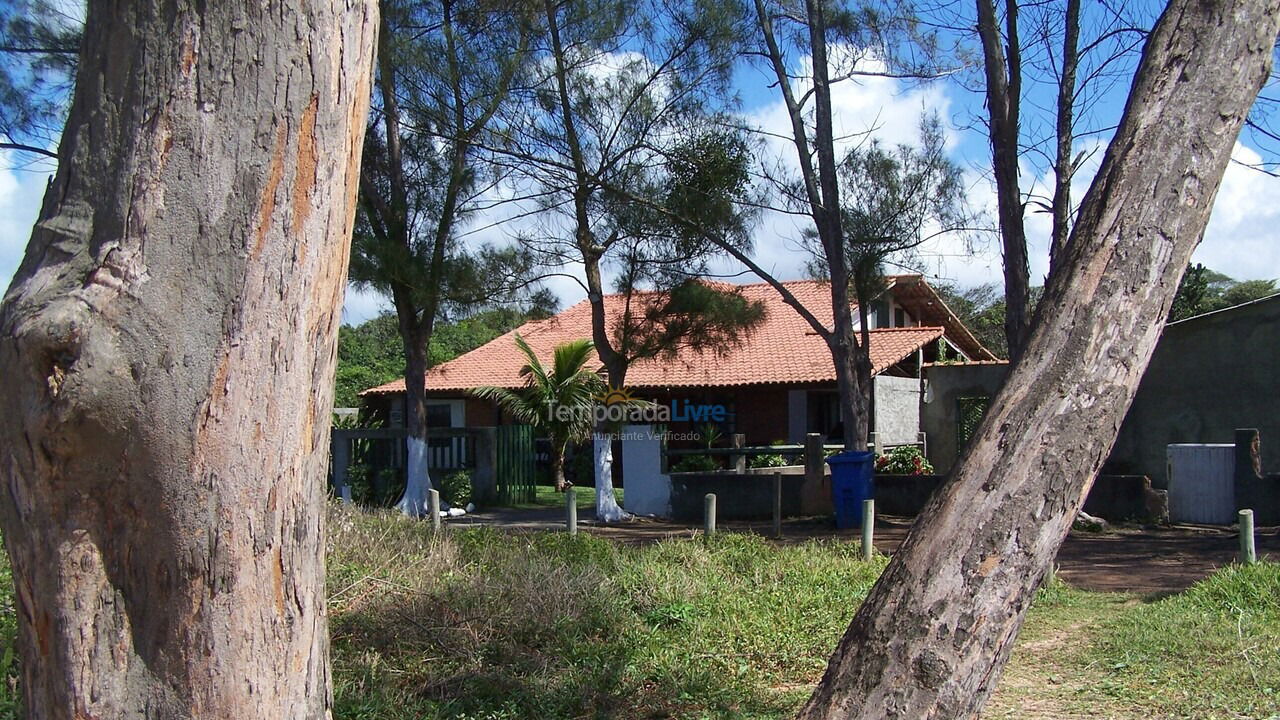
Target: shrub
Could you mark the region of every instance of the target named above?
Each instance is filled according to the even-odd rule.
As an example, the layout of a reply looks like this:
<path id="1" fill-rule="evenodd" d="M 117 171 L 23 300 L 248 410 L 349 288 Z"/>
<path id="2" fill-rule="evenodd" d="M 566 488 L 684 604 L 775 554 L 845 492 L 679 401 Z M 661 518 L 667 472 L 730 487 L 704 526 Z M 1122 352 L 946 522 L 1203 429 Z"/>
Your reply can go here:
<path id="1" fill-rule="evenodd" d="M 716 458 L 706 455 L 690 455 L 682 458 L 672 467 L 672 471 L 677 472 L 712 472 L 720 469 L 720 463 Z"/>
<path id="2" fill-rule="evenodd" d="M 875 472 L 886 474 L 913 475 L 925 475 L 934 473 L 934 469 L 930 462 L 926 459 L 919 448 L 914 446 L 900 446 L 893 449 L 887 454 L 878 455 L 875 462 Z"/>
<path id="3" fill-rule="evenodd" d="M 461 470 L 446 475 L 441 479 L 439 490 L 442 501 L 452 506 L 463 507 L 471 500 L 471 476 L 469 471 Z"/>
<path id="4" fill-rule="evenodd" d="M 781 467 L 788 464 L 785 458 L 781 454 L 773 453 L 765 454 L 751 456 L 747 461 L 748 468 L 760 468 Z"/>

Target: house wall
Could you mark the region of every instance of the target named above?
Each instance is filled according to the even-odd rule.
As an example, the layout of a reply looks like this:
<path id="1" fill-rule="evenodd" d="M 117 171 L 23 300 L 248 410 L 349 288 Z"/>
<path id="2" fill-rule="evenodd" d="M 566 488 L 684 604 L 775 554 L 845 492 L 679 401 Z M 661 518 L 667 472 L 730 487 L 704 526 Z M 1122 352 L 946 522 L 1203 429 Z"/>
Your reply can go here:
<path id="1" fill-rule="evenodd" d="M 1258 428 L 1265 437 L 1280 437 L 1280 412 L 1276 412 L 1276 399 L 1280 394 L 1280 296 L 1167 325 L 1140 384 L 1135 400 L 1122 424 L 1113 450 L 1102 471 L 1107 474 L 1148 476 L 1155 488 L 1167 488 L 1166 447 L 1175 443 L 1232 443 L 1236 428 Z M 925 369 L 929 388 L 922 412 L 922 424 L 927 435 L 929 458 L 938 473 L 948 473 L 957 459 L 957 400 L 963 397 L 994 396 L 1004 378 L 1008 365 L 936 365 Z M 1263 445 L 1262 458 L 1265 467 L 1280 466 L 1280 442 Z"/>
<path id="2" fill-rule="evenodd" d="M 788 387 L 779 385 L 763 385 L 736 389 L 734 405 L 736 432 L 745 434 L 747 445 L 765 445 L 788 438 L 790 421 Z"/>
<path id="3" fill-rule="evenodd" d="M 1124 422 L 1105 470 L 1111 473 L 1148 475 L 1156 487 L 1167 488 L 1165 460 L 1166 446 L 1173 443 L 1233 443 L 1236 428 L 1257 428 L 1264 438 L 1280 438 L 1280 414 L 1277 410 L 1277 399 L 1280 395 L 1280 296 L 1167 325 Z M 1280 465 L 1280 442 L 1263 443 L 1262 458 L 1265 468 Z"/>
<path id="4" fill-rule="evenodd" d="M 961 449 L 958 442 L 959 399 L 963 398 L 993 397 L 1003 382 L 1008 366 L 1004 364 L 961 364 L 957 365 L 936 365 L 925 368 L 927 388 L 921 408 L 921 426 L 926 435 L 927 456 L 938 474 L 948 474 L 955 463 Z"/>

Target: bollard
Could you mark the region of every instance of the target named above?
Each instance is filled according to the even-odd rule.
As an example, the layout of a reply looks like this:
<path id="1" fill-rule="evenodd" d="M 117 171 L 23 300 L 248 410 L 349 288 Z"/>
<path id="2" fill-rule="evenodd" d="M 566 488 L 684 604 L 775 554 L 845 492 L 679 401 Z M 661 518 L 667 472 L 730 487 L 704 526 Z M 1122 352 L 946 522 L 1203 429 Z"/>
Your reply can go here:
<path id="1" fill-rule="evenodd" d="M 714 536 L 716 529 L 716 495 L 713 493 L 707 493 L 704 499 L 704 534 L 708 539 Z"/>
<path id="2" fill-rule="evenodd" d="M 1254 514 L 1250 508 L 1238 511 L 1240 552 L 1240 563 L 1250 565 L 1257 562 L 1254 532 Z"/>
<path id="3" fill-rule="evenodd" d="M 782 538 L 782 473 L 775 471 L 773 479 L 773 536 L 776 538 Z"/>
<path id="4" fill-rule="evenodd" d="M 575 488 L 571 487 L 565 489 L 566 505 L 566 520 L 568 533 L 572 536 L 576 536 L 577 532 L 577 517 L 576 494 Z"/>
<path id="5" fill-rule="evenodd" d="M 873 537 L 873 532 L 875 516 L 874 499 L 868 499 L 863 501 L 862 528 L 862 558 L 864 562 L 871 562 L 874 552 Z"/>
<path id="6" fill-rule="evenodd" d="M 432 526 L 433 531 L 438 532 L 441 530 L 440 496 L 438 490 L 432 489 L 429 492 L 429 501 L 428 503 Z"/>

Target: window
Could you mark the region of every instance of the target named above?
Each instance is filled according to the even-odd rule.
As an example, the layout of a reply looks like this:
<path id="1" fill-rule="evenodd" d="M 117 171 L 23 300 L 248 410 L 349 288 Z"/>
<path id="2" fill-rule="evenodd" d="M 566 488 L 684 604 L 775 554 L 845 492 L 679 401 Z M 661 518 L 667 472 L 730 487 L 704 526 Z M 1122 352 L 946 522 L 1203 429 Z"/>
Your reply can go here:
<path id="1" fill-rule="evenodd" d="M 907 327 L 907 316 L 904 308 L 899 307 L 895 309 L 894 327 Z"/>
<path id="2" fill-rule="evenodd" d="M 446 428 L 452 426 L 452 408 L 450 404 L 444 403 L 430 403 L 426 405 L 426 419 L 428 428 Z"/>

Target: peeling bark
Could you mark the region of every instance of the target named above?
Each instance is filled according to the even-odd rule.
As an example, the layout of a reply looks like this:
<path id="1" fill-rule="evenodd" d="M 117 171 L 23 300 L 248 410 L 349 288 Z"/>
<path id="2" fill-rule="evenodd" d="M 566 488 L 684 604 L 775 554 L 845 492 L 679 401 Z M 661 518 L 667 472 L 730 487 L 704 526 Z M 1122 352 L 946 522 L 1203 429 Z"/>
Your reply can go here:
<path id="1" fill-rule="evenodd" d="M 1060 271 L 1051 277 L 1029 343 L 947 484 L 933 498 L 857 614 L 800 718 L 958 718 L 975 716 L 996 685 L 1031 600 L 1108 453 L 1157 340 L 1182 273 L 1206 223 L 1238 132 L 1269 72 L 1273 46 L 1280 29 L 1280 2 L 1173 0 L 1149 38 L 1123 119 L 1083 204 Z"/>
<path id="2" fill-rule="evenodd" d="M 90 2 L 76 90 L 59 153 L 60 165 L 1 311 L 0 367 L 9 384 L 0 401 L 0 520 L 14 571 L 25 701 L 29 718 L 326 718 L 331 704 L 323 568 L 323 499 L 334 364 L 376 30 L 376 8 L 369 0 L 305 5 L 103 0 Z"/>

